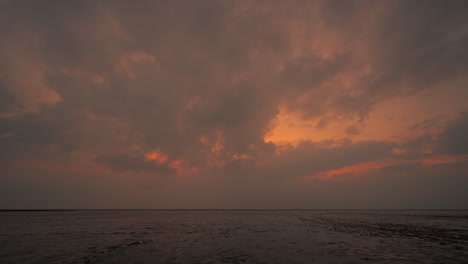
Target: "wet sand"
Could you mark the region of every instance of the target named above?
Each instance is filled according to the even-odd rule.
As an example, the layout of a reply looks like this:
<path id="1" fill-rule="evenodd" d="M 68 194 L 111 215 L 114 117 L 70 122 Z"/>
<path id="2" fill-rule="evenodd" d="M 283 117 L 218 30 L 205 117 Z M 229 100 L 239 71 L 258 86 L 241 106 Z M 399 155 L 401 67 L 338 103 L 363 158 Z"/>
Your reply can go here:
<path id="1" fill-rule="evenodd" d="M 0 212 L 0 263 L 209 263 L 468 263 L 468 211 L 78 211 L 56 212 Z"/>

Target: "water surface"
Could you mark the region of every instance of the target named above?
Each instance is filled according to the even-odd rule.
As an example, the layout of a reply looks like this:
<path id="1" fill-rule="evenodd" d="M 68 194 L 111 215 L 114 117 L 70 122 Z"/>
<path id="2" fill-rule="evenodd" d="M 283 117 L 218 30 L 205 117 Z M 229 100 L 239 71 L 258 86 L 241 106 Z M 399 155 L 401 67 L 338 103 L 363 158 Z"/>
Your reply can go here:
<path id="1" fill-rule="evenodd" d="M 212 211 L 208 210 L 133 210 L 121 211 L 111 210 L 79 211 L 34 211 L 0 212 L 0 263 L 383 263 L 468 263 L 468 211 L 352 211 L 258 210 L 241 211 L 225 210 Z"/>

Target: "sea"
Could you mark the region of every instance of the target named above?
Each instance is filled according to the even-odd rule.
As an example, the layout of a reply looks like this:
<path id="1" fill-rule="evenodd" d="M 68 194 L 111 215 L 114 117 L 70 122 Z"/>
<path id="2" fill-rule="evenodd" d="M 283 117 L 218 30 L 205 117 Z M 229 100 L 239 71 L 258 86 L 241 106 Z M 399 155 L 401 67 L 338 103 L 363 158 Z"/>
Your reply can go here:
<path id="1" fill-rule="evenodd" d="M 265 263 L 468 263 L 468 211 L 462 210 L 374 210 L 370 211 L 358 210 L 1 210 L 0 215 L 0 264 L 37 263 Z"/>

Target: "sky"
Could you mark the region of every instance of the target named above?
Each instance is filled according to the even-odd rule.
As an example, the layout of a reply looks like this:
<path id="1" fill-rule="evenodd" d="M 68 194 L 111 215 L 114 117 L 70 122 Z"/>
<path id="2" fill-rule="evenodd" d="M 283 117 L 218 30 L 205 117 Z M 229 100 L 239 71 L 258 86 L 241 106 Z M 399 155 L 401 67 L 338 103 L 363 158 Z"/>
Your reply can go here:
<path id="1" fill-rule="evenodd" d="M 232 0 L 168 1 L 62 1 L 6 0 L 0 2 L 0 209 L 136 208 L 313 209 L 468 209 L 468 4 L 465 0 L 349 1 L 236 1 Z"/>

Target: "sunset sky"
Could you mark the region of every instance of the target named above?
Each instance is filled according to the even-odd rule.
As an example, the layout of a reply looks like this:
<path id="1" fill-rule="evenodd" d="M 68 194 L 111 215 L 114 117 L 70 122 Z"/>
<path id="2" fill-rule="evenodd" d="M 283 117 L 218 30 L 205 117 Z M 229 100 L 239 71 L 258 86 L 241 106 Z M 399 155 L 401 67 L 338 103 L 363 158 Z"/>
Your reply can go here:
<path id="1" fill-rule="evenodd" d="M 401 209 L 468 208 L 468 0 L 355 1 L 228 1 L 47 1 L 7 0 L 0 2 L 0 209 L 25 208 L 226 208 Z"/>

